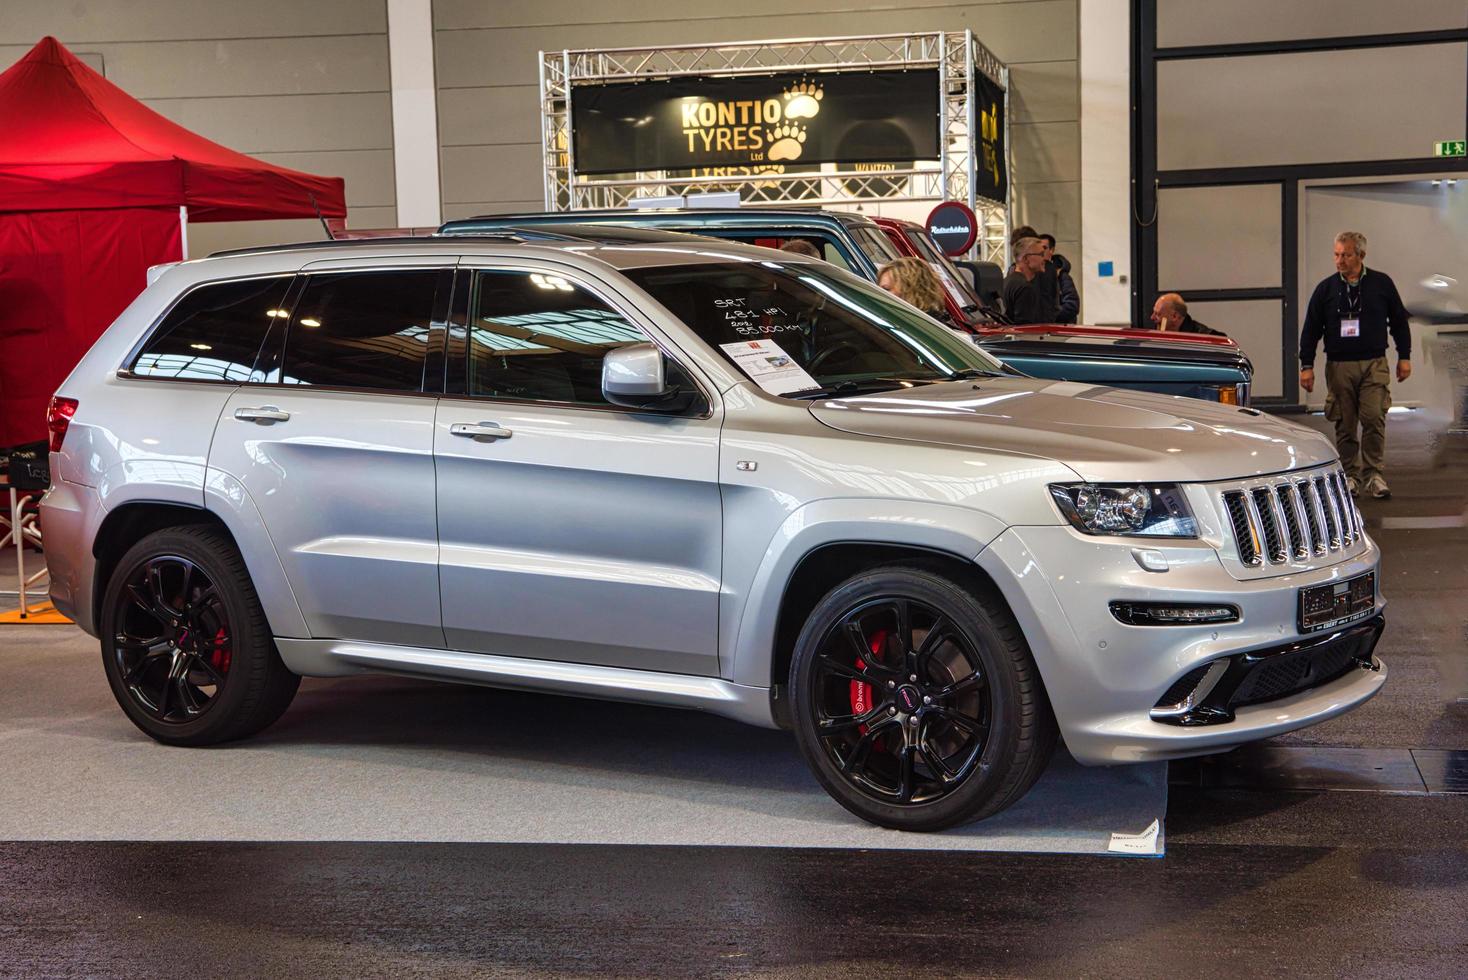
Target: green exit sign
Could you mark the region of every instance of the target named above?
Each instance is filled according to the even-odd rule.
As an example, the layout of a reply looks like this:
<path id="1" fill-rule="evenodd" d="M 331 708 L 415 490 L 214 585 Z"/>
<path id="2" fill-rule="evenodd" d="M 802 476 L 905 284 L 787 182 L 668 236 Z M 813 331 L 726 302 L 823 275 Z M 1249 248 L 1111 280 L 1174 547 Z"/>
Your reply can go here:
<path id="1" fill-rule="evenodd" d="M 1436 142 L 1434 146 L 1434 157 L 1463 157 L 1468 156 L 1468 141 L 1462 140 Z"/>

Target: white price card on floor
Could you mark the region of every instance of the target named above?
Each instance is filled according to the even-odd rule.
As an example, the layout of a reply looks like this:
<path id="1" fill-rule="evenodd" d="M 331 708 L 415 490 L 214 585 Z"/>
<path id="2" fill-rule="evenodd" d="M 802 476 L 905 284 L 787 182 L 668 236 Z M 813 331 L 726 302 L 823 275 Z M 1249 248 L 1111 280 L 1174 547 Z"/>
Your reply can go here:
<path id="1" fill-rule="evenodd" d="M 719 345 L 722 349 L 746 375 L 763 389 L 771 394 L 780 395 L 818 388 L 819 384 L 802 368 L 773 340 L 761 339 Z"/>
<path id="2" fill-rule="evenodd" d="M 1160 830 L 1160 820 L 1156 819 L 1140 834 L 1112 833 L 1107 851 L 1115 852 L 1152 855 L 1157 853 L 1157 843 Z"/>

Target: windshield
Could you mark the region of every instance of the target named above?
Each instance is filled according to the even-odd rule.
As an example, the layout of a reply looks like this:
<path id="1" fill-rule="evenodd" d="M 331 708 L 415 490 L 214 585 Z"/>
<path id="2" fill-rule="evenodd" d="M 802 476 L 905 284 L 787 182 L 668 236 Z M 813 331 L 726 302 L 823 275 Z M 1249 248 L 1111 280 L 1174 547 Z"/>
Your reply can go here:
<path id="1" fill-rule="evenodd" d="M 865 253 L 878 267 L 901 257 L 884 232 L 874 225 L 866 224 L 849 225 L 852 236 Z"/>
<path id="2" fill-rule="evenodd" d="M 905 236 L 918 253 L 934 270 L 947 292 L 961 309 L 979 308 L 979 300 L 968 287 L 966 278 L 953 264 L 947 255 L 936 249 L 925 234 L 911 233 Z"/>
<path id="3" fill-rule="evenodd" d="M 790 264 L 766 261 L 629 269 L 622 273 L 652 296 L 745 375 L 772 394 L 807 397 L 861 390 L 883 390 L 1004 372 L 1003 365 L 959 334 L 862 279 L 821 264 Z"/>

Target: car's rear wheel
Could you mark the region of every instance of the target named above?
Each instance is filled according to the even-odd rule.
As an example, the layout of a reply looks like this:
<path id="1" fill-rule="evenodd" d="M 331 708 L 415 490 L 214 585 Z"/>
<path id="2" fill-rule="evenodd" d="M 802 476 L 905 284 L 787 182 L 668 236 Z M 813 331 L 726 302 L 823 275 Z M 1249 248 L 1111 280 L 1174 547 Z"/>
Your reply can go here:
<path id="1" fill-rule="evenodd" d="M 176 745 L 205 745 L 246 737 L 272 724 L 289 707 L 300 680 L 285 667 L 274 646 L 267 622 L 240 555 L 226 536 L 210 527 L 192 526 L 159 530 L 135 544 L 117 564 L 104 594 L 101 622 L 103 667 L 116 700 L 136 726 L 158 741 Z"/>
<path id="2" fill-rule="evenodd" d="M 792 716 L 800 750 L 820 782 L 844 807 L 870 822 L 898 829 L 932 831 L 987 817 L 1002 810 L 1027 792 L 1047 764 L 1056 740 L 1056 728 L 1039 676 L 1019 626 L 997 595 L 978 594 L 936 571 L 915 567 L 895 567 L 856 575 L 829 592 L 816 607 L 798 637 L 791 666 Z"/>

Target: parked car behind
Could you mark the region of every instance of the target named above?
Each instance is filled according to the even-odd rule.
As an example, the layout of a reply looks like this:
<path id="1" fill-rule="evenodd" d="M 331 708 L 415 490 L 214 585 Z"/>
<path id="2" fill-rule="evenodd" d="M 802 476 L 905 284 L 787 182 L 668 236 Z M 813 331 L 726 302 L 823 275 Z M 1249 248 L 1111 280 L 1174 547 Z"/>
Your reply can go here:
<path id="1" fill-rule="evenodd" d="M 1061 738 L 1081 763 L 1106 764 L 1209 753 L 1332 718 L 1375 695 L 1387 674 L 1372 652 L 1383 627 L 1377 549 L 1364 531 L 1329 440 L 1251 409 L 1014 376 L 977 346 L 862 279 L 822 262 L 728 243 L 541 242 L 505 235 L 263 248 L 164 269 L 85 356 L 51 403 L 51 485 L 42 504 L 54 604 L 100 641 L 105 677 L 124 713 L 148 736 L 171 745 L 205 745 L 253 735 L 285 712 L 301 678 L 373 671 L 701 709 L 763 726 L 789 726 L 816 779 L 851 812 L 884 826 L 929 831 L 996 813 L 1025 795 Z"/>
<path id="2" fill-rule="evenodd" d="M 1030 376 L 1139 389 L 1241 405 L 1249 404 L 1253 368 L 1245 354 L 1225 337 L 1221 343 L 1197 343 L 1156 332 L 1067 326 L 1013 327 L 982 309 L 976 297 L 962 295 L 962 283 L 949 274 L 945 283 L 945 298 L 953 324 L 974 334 L 974 341 L 1000 355 L 1008 365 Z M 657 228 L 777 248 L 793 238 L 815 244 L 825 260 L 875 283 L 881 265 L 914 250 L 900 251 L 878 221 L 849 211 L 736 209 L 586 211 L 485 216 L 446 222 L 439 233 L 451 235 L 518 229 L 532 235 L 572 234 L 596 237 L 593 227 Z"/>

